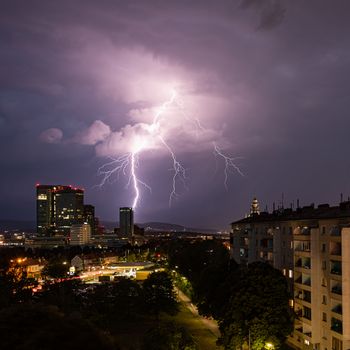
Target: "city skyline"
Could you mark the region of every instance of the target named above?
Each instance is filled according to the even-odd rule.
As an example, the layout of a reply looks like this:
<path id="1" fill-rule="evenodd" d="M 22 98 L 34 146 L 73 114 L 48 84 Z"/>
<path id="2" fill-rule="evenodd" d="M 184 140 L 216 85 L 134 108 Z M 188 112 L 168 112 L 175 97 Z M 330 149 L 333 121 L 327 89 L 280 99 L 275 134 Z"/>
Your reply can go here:
<path id="1" fill-rule="evenodd" d="M 313 1 L 303 3 L 288 1 L 267 1 L 262 5 L 255 1 L 222 1 L 219 5 L 209 1 L 197 3 L 180 1 L 163 3 L 154 0 L 142 2 L 62 2 L 54 4 L 7 2 L 0 13 L 0 157 L 2 168 L 0 175 L 0 219 L 35 220 L 35 184 L 73 184 L 85 188 L 86 202 L 95 205 L 97 216 L 103 220 L 114 221 L 120 207 L 132 206 L 134 194 L 132 188 L 126 189 L 127 177 L 99 187 L 98 169 L 108 160 L 109 152 L 106 134 L 131 131 L 135 124 L 149 123 L 156 109 L 170 97 L 172 89 L 176 88 L 191 120 L 199 120 L 206 132 L 198 134 L 199 142 L 194 142 L 198 128 L 174 128 L 168 139 L 187 173 L 186 186 L 180 184 L 179 195 L 168 205 L 172 179 L 171 162 L 166 154 L 154 150 L 140 155 L 139 177 L 153 190 L 142 189 L 140 204 L 135 211 L 135 222 L 160 221 L 195 227 L 221 228 L 249 213 L 249 205 L 255 196 L 259 200 L 261 212 L 281 202 L 283 192 L 285 208 L 299 199 L 301 206 L 317 203 L 339 204 L 341 192 L 346 200 L 350 194 L 349 178 L 350 166 L 345 154 L 350 142 L 347 136 L 350 121 L 347 115 L 350 105 L 346 94 L 350 84 L 347 74 L 350 46 L 348 39 L 350 28 L 347 17 L 350 4 Z M 234 157 L 244 176 L 235 171 L 229 176 L 226 189 L 224 185 L 224 163 L 212 153 L 212 141 L 217 141 L 227 155 Z"/>

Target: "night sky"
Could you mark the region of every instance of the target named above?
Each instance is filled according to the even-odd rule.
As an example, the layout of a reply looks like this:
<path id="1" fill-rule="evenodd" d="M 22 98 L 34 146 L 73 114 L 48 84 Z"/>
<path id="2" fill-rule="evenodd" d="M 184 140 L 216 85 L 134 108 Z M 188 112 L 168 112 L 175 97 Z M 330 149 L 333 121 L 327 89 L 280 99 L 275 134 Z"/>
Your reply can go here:
<path id="1" fill-rule="evenodd" d="M 170 98 L 174 88 L 177 92 L 183 109 L 172 107 L 165 111 L 162 123 L 162 133 L 186 171 L 185 185 L 178 180 L 178 196 L 168 205 L 172 184 L 172 161 L 167 150 L 156 141 L 139 154 L 138 177 L 152 188 L 152 193 L 141 186 L 141 198 L 136 213 L 136 222 L 161 221 L 197 227 L 224 227 L 247 213 L 253 196 L 258 197 L 262 209 L 279 203 L 284 192 L 285 207 L 298 198 L 302 205 L 325 203 L 338 204 L 342 192 L 345 199 L 350 193 L 350 97 L 350 20 L 350 2 L 346 0 L 300 0 L 191 1 L 187 0 L 33 1 L 2 0 L 0 9 L 0 219 L 35 219 L 35 184 L 70 184 L 86 188 L 86 202 L 95 205 L 97 214 L 102 220 L 117 220 L 118 207 L 131 205 L 134 195 L 133 187 L 126 188 L 128 177 L 113 178 L 101 188 L 97 169 L 111 158 L 127 153 L 136 135 L 144 135 L 144 127 L 150 123 L 161 104 Z M 213 153 L 214 141 L 227 156 L 237 157 L 236 162 L 244 176 L 235 171 L 229 174 L 226 190 L 224 183 L 224 160 Z M 198 119 L 202 128 L 195 124 Z"/>

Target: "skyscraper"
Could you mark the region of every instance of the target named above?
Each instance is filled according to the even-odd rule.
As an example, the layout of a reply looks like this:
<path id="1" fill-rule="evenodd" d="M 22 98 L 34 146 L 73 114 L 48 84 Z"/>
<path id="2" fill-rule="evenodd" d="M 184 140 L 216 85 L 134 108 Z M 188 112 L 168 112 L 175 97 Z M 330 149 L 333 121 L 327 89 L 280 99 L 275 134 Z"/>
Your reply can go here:
<path id="1" fill-rule="evenodd" d="M 55 228 L 57 233 L 63 233 L 68 236 L 70 232 L 70 227 L 74 224 L 82 224 L 84 221 L 84 191 L 78 188 L 74 188 L 70 186 L 60 186 L 54 193 L 54 206 L 55 224 Z"/>
<path id="2" fill-rule="evenodd" d="M 36 185 L 37 198 L 36 196 L 37 204 L 37 233 L 45 236 L 50 235 L 53 228 L 53 198 L 52 200 L 54 186 L 46 185 Z"/>
<path id="3" fill-rule="evenodd" d="M 133 213 L 133 209 L 129 207 L 121 207 L 119 211 L 119 216 L 120 234 L 123 236 L 131 237 L 134 233 L 134 226 Z"/>
<path id="4" fill-rule="evenodd" d="M 84 205 L 84 221 L 88 223 L 90 225 L 91 229 L 91 233 L 93 236 L 96 232 L 96 228 L 97 224 L 95 216 L 95 207 L 92 205 Z"/>
<path id="5" fill-rule="evenodd" d="M 70 227 L 74 224 L 80 224 L 84 222 L 84 192 L 82 189 L 74 188 L 70 186 L 54 185 L 37 185 L 37 233 L 44 236 L 52 236 L 56 234 L 62 234 L 69 235 Z"/>

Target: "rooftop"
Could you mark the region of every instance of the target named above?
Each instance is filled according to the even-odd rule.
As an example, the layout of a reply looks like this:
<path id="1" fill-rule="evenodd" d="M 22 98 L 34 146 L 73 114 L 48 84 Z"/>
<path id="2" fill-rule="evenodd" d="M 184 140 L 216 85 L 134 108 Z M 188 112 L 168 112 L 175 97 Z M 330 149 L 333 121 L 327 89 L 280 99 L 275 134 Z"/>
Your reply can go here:
<path id="1" fill-rule="evenodd" d="M 245 218 L 231 223 L 232 225 L 237 224 L 252 223 L 265 222 L 282 221 L 305 220 L 324 220 L 338 218 L 350 218 L 350 200 L 345 202 L 341 202 L 338 206 L 332 206 L 332 207 L 328 204 L 321 204 L 316 207 L 313 203 L 310 205 L 295 209 L 289 208 L 288 209 L 282 208 L 276 210 L 271 213 L 267 212 L 261 212 L 260 214 L 254 213 Z"/>

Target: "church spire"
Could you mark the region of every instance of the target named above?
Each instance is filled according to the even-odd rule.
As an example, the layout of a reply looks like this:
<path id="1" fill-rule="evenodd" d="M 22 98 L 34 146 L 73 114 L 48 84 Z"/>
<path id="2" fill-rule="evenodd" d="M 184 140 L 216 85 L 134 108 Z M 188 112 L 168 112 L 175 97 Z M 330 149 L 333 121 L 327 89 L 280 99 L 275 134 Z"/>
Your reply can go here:
<path id="1" fill-rule="evenodd" d="M 255 196 L 251 204 L 250 213 L 251 216 L 255 215 L 259 215 L 260 213 L 259 203 L 256 197 Z"/>

